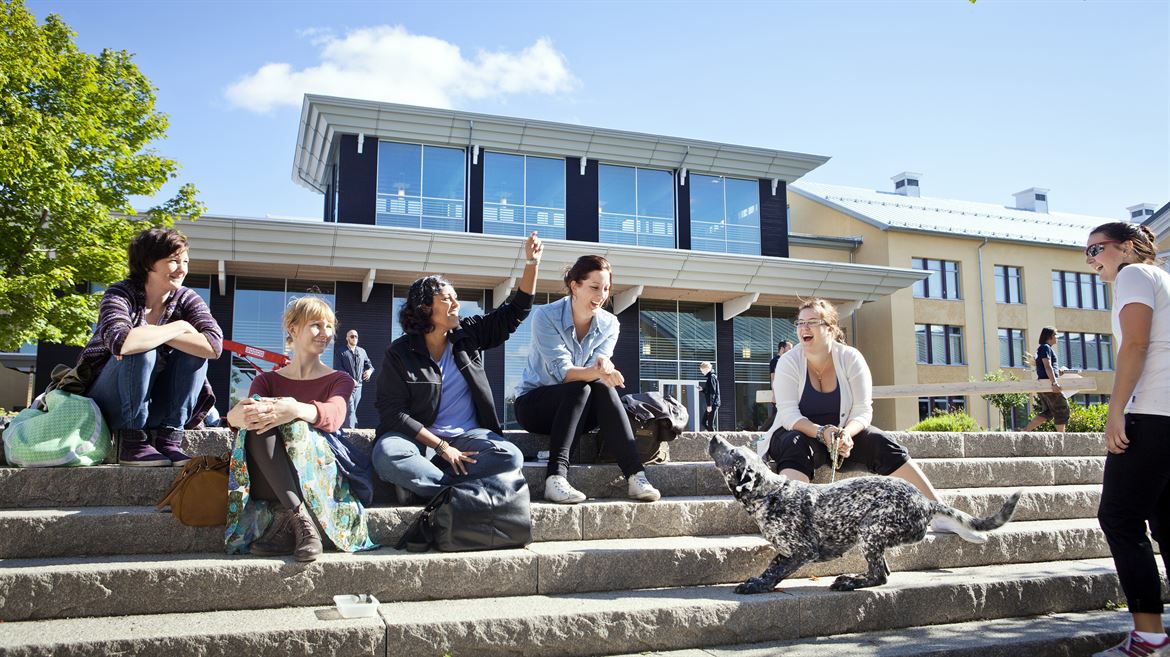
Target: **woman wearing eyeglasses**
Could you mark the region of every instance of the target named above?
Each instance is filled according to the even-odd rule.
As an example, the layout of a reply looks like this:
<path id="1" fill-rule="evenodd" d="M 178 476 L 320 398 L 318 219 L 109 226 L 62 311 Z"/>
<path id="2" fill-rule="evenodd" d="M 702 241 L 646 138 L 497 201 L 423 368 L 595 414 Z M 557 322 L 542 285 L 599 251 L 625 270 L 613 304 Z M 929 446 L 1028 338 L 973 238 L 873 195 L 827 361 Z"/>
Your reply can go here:
<path id="1" fill-rule="evenodd" d="M 1096 655 L 1170 655 L 1170 644 L 1162 618 L 1163 609 L 1161 584 L 1156 561 L 1146 532 L 1147 522 L 1152 536 L 1159 544 L 1164 566 L 1170 575 L 1170 274 L 1159 268 L 1155 237 L 1148 227 L 1125 222 L 1113 222 L 1096 227 L 1087 239 L 1086 262 L 1104 281 L 1113 285 L 1112 327 L 1119 348 L 1105 433 L 1107 453 L 1098 518 L 1112 553 L 1135 629 L 1121 644 Z"/>
<path id="2" fill-rule="evenodd" d="M 777 412 L 769 437 L 758 446 L 762 457 L 765 453 L 774 460 L 778 473 L 796 481 L 809 482 L 816 468 L 836 461 L 861 464 L 874 474 L 898 477 L 910 483 L 931 500 L 940 500 L 937 492 L 904 447 L 870 424 L 872 416 L 872 376 L 861 352 L 845 344 L 837 310 L 828 300 L 813 298 L 801 304 L 796 324 L 798 344 L 778 360 L 772 386 Z M 966 540 L 978 543 L 988 540 L 983 534 L 968 529 L 948 518 L 939 517 L 931 525 L 935 531 L 956 533 Z M 838 459 L 832 459 L 830 452 L 835 447 Z"/>

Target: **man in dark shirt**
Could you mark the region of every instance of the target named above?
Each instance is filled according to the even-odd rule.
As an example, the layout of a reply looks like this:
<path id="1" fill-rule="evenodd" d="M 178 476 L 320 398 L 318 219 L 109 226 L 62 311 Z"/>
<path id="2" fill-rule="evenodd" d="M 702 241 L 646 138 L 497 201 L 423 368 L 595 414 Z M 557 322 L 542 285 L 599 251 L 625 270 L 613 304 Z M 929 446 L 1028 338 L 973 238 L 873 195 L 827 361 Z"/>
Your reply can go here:
<path id="1" fill-rule="evenodd" d="M 777 353 L 771 359 L 769 365 L 769 377 L 770 385 L 774 378 L 774 374 L 778 361 L 783 354 L 792 349 L 793 345 L 789 340 L 780 340 L 777 345 Z M 767 421 L 761 429 L 767 431 L 771 426 L 776 414 L 776 406 L 774 402 L 770 405 L 770 413 Z"/>
<path id="2" fill-rule="evenodd" d="M 374 370 L 372 363 L 364 349 L 358 346 L 359 335 L 356 330 L 350 329 L 346 335 L 346 344 L 338 349 L 335 360 L 335 365 L 338 370 L 344 372 L 353 378 L 356 383 L 348 403 L 348 414 L 345 426 L 349 428 L 355 428 L 357 423 L 356 412 L 361 398 L 363 383 L 369 380 Z"/>

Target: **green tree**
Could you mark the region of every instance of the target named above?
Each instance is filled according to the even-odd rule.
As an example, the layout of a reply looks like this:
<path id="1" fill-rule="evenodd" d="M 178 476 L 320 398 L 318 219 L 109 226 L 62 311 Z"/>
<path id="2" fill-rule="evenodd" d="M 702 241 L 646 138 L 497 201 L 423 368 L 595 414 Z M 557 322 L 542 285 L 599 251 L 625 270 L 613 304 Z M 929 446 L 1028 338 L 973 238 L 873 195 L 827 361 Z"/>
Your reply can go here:
<path id="1" fill-rule="evenodd" d="M 982 395 L 982 399 L 989 402 L 999 410 L 1001 417 L 1001 430 L 1004 430 L 1012 413 L 1015 408 L 1025 407 L 1028 402 L 1029 395 L 1025 393 L 999 393 Z M 984 381 L 1016 381 L 1020 379 L 1014 374 L 1001 369 L 988 373 L 984 377 Z"/>
<path id="2" fill-rule="evenodd" d="M 41 26 L 20 0 L 0 0 L 0 351 L 14 351 L 24 342 L 43 340 L 84 345 L 96 315 L 99 296 L 77 291 L 88 282 L 108 284 L 126 276 L 125 248 L 131 236 L 147 225 L 171 225 L 179 215 L 199 216 L 203 208 L 192 185 L 183 185 L 173 198 L 139 216 L 130 204 L 131 196 L 152 196 L 176 176 L 177 163 L 150 150 L 150 143 L 166 135 L 167 116 L 155 111 L 155 89 L 133 62 L 129 52 L 106 49 L 96 56 L 80 51 L 74 41 L 75 34 L 58 16 L 50 15 Z"/>

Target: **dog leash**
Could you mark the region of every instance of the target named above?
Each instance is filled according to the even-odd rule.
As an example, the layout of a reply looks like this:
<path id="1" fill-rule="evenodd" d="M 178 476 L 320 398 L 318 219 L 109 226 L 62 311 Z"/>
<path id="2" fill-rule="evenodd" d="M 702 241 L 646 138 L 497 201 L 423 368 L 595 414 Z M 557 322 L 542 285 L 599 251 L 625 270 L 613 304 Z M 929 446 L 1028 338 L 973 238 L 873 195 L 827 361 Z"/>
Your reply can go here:
<path id="1" fill-rule="evenodd" d="M 835 478 L 839 464 L 839 450 L 841 443 L 841 430 L 831 432 L 833 437 L 830 441 L 831 468 L 832 467 L 830 483 L 835 483 Z"/>

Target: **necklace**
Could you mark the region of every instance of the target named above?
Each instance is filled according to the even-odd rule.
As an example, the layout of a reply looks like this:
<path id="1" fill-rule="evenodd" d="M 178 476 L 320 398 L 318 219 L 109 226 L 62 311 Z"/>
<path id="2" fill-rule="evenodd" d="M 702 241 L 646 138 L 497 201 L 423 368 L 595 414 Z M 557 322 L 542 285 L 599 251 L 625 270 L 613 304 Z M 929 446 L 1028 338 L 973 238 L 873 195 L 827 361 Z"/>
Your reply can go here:
<path id="1" fill-rule="evenodd" d="M 809 367 L 816 378 L 818 388 L 823 388 L 823 380 L 824 372 L 831 364 L 831 359 L 826 365 L 826 366 L 818 370 L 812 363 L 811 361 L 808 361 Z"/>

